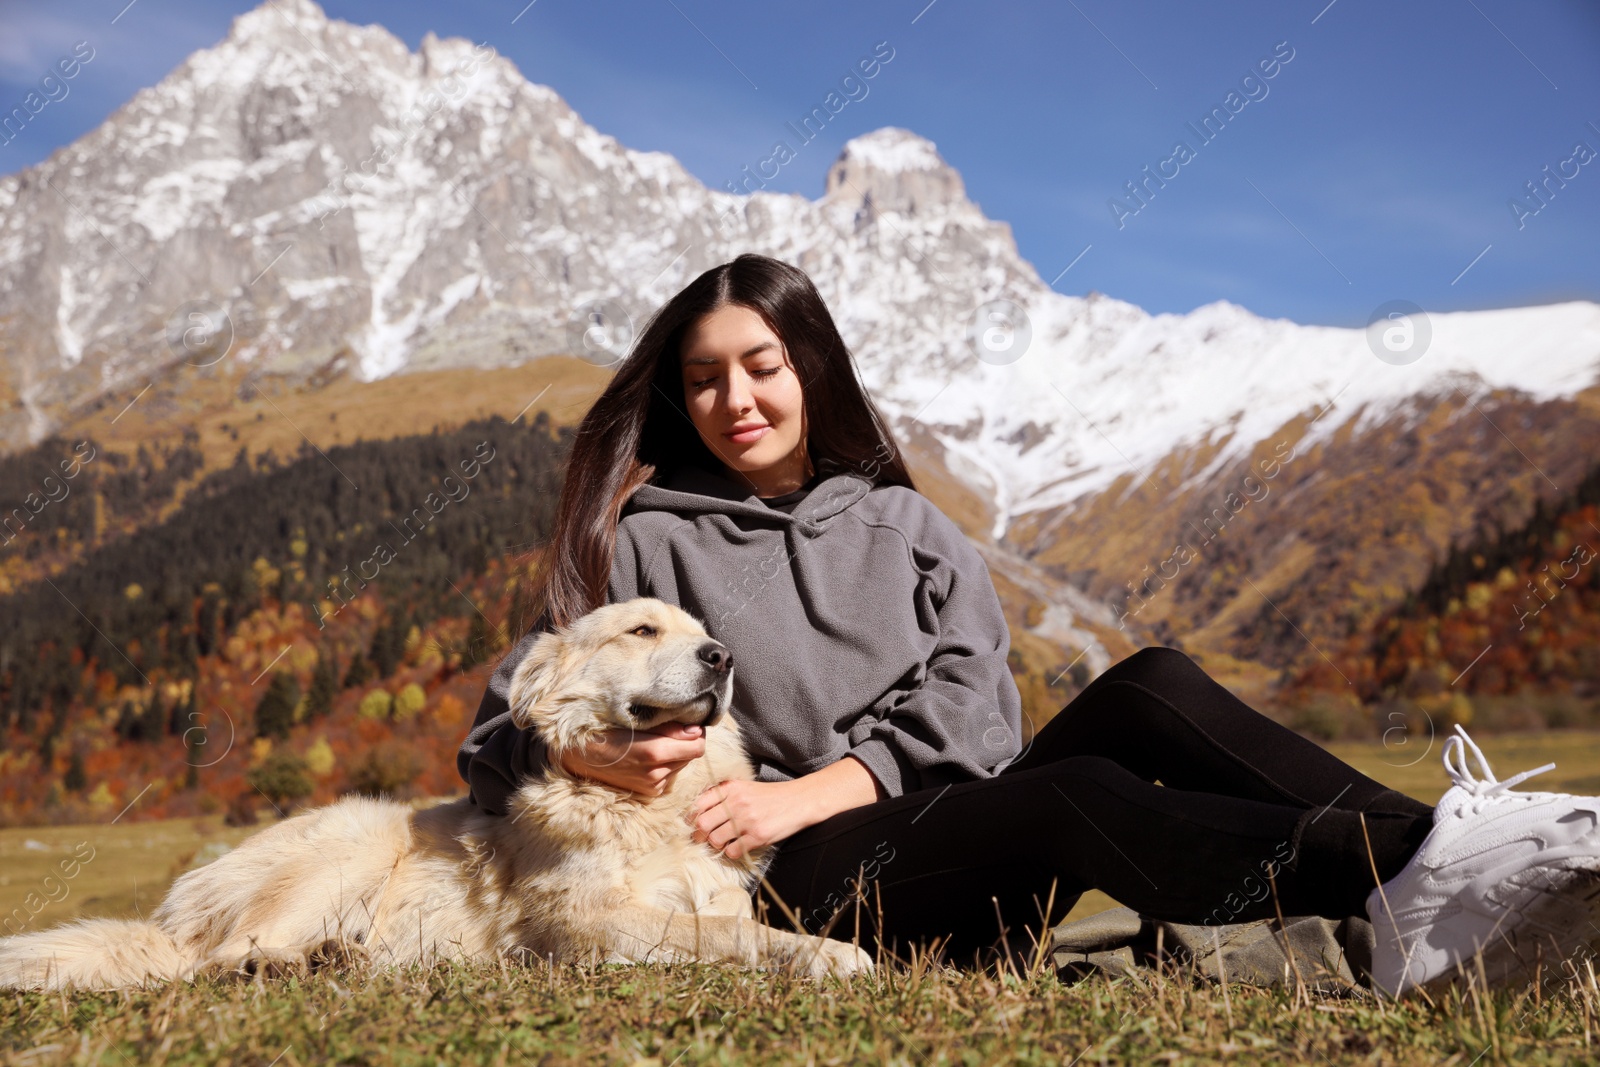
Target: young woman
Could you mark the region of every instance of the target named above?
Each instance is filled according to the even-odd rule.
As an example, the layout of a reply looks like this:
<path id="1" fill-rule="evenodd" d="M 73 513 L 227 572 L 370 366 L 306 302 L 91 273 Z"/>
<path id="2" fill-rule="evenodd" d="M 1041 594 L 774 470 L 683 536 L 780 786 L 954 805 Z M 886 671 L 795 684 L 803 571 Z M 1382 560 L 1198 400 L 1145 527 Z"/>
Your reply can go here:
<path id="1" fill-rule="evenodd" d="M 1275 914 L 1369 915 L 1380 933 L 1374 980 L 1392 994 L 1441 974 L 1481 946 L 1491 967 L 1535 939 L 1564 952 L 1582 943 L 1600 859 L 1600 800 L 1513 791 L 1482 762 L 1481 781 L 1465 765 L 1465 734 L 1445 746 L 1455 785 L 1435 809 L 1385 787 L 1248 707 L 1176 649 L 1147 647 L 1107 670 L 1023 746 L 1019 694 L 1007 667 L 1008 628 L 982 558 L 954 524 L 915 489 L 885 422 L 866 395 L 829 312 L 806 274 L 775 259 L 745 254 L 701 275 L 658 311 L 576 432 L 537 597 L 541 619 L 496 669 L 457 764 L 477 805 L 497 813 L 520 778 L 554 771 L 540 739 L 510 724 L 505 689 L 538 631 L 567 623 L 602 604 L 650 594 L 688 609 L 734 654 L 736 711 L 759 777 L 706 791 L 696 807 L 695 837 L 735 858 L 756 845 L 778 844 L 767 882 L 782 905 L 768 910 L 818 932 L 861 885 L 867 908 L 834 923 L 832 934 L 894 949 L 944 936 L 953 959 L 1008 939 L 1022 945 L 1054 891 L 1054 922 L 1091 886 L 1151 917 L 1189 923 L 1247 921 Z M 654 795 L 705 746 L 698 727 L 672 726 L 647 735 L 619 731 L 558 756 L 559 771 Z"/>

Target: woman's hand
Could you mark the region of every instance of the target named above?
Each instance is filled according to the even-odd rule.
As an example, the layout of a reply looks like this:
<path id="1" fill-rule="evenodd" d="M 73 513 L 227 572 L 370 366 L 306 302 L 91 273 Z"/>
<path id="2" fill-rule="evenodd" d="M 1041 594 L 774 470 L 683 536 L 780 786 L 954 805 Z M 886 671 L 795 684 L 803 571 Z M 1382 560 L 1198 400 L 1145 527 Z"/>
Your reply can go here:
<path id="1" fill-rule="evenodd" d="M 684 766 L 703 755 L 705 750 L 704 730 L 701 726 L 667 722 L 649 730 L 613 729 L 603 732 L 582 748 L 565 750 L 560 757 L 560 766 L 573 776 L 589 778 L 617 788 L 649 796 L 663 796 Z"/>
<path id="2" fill-rule="evenodd" d="M 796 781 L 766 783 L 743 780 L 732 780 L 719 783 L 703 791 L 688 814 L 694 828 L 692 839 L 706 842 L 732 860 L 740 858 L 755 848 L 781 840 L 810 824 L 803 814 L 804 790 Z"/>
<path id="3" fill-rule="evenodd" d="M 767 783 L 741 780 L 724 781 L 703 791 L 687 815 L 694 827 L 693 840 L 706 842 L 731 859 L 739 859 L 757 847 L 773 844 L 838 812 L 870 803 L 884 795 L 874 776 L 860 761 L 848 756 L 835 763 L 792 781 Z"/>

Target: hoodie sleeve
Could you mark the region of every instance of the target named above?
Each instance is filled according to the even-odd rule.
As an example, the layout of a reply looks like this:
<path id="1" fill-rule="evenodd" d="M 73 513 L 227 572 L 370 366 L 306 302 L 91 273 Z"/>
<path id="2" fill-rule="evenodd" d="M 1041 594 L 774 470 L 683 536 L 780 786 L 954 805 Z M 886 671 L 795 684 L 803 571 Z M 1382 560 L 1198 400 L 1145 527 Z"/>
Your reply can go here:
<path id="1" fill-rule="evenodd" d="M 523 779 L 543 774 L 547 764 L 547 748 L 534 731 L 522 729 L 512 723 L 509 705 L 509 686 L 519 664 L 549 625 L 543 616 L 500 662 L 492 674 L 469 733 L 458 750 L 457 771 L 469 787 L 469 799 L 486 813 L 504 815 L 509 797 Z M 619 523 L 607 603 L 613 603 L 639 595 L 638 554 L 628 524 Z"/>
<path id="2" fill-rule="evenodd" d="M 518 666 L 544 629 L 536 623 L 535 628 L 522 638 L 495 668 L 484 693 L 472 727 L 458 751 L 457 760 L 458 772 L 469 787 L 469 799 L 488 814 L 504 815 L 510 795 L 523 778 L 542 774 L 545 767 L 546 748 L 533 731 L 520 729 L 511 722 L 508 700 L 510 682 Z"/>
<path id="3" fill-rule="evenodd" d="M 1021 741 L 1021 697 L 1007 663 L 1010 641 L 1009 629 L 985 562 L 960 529 L 928 502 L 916 529 L 907 529 L 913 561 L 929 579 L 927 587 L 937 619 L 937 637 L 919 686 L 890 695 L 869 710 L 849 731 L 850 752 L 869 768 L 890 796 L 996 775 L 1019 754 Z"/>

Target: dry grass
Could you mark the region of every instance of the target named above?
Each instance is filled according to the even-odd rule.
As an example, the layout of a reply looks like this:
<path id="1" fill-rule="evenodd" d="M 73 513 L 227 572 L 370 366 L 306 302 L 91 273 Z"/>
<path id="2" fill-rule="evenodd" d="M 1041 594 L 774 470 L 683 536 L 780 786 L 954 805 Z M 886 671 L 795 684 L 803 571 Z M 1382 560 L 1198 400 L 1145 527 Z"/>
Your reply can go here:
<path id="1" fill-rule="evenodd" d="M 1600 794 L 1600 732 L 1577 730 L 1550 730 L 1533 733 L 1477 734 L 1472 735 L 1492 764 L 1496 776 L 1502 779 L 1554 761 L 1556 768 L 1529 781 L 1522 789 L 1566 792 L 1588 795 Z M 1441 763 L 1442 744 L 1451 731 L 1439 726 L 1435 736 L 1394 733 L 1387 745 L 1381 742 L 1338 742 L 1325 745 L 1330 751 L 1374 779 L 1428 803 L 1435 803 L 1450 783 Z"/>
<path id="2" fill-rule="evenodd" d="M 236 844 L 256 829 L 223 827 L 220 815 L 197 819 L 180 819 L 138 823 L 120 821 L 115 825 L 53 826 L 0 829 L 0 922 L 8 933 L 42 929 L 68 919 L 93 916 L 124 917 L 149 914 L 178 874 L 208 845 L 217 848 Z"/>
<path id="3" fill-rule="evenodd" d="M 1226 998 L 1215 985 L 1176 968 L 1139 980 L 1096 977 L 1068 985 L 1045 968 L 1031 975 L 986 973 L 931 966 L 925 960 L 887 964 L 870 980 L 818 982 L 702 966 L 582 967 L 465 966 L 363 975 L 329 973 L 251 984 L 200 982 L 129 994 L 7 994 L 0 1009 L 0 1059 L 30 1064 L 281 1063 L 719 1063 L 1208 1063 L 1226 1059 L 1388 1064 L 1593 1063 L 1600 1059 L 1594 1028 L 1600 993 L 1591 972 L 1551 993 L 1451 993 L 1436 1003 L 1377 1004 L 1371 998 L 1323 996 L 1232 985 Z M 245 836 L 210 819 L 0 831 L 0 900 L 11 910 L 77 842 L 91 841 L 97 854 L 29 929 L 75 914 L 132 914 L 135 894 L 145 912 L 199 847 Z M 1600 734 L 1551 733 L 1480 739 L 1501 777 L 1555 758 L 1549 789 L 1594 776 L 1600 766 Z M 1378 745 L 1333 745 L 1340 755 L 1387 783 L 1432 800 L 1444 786 L 1437 743 L 1425 759 Z M 1099 893 L 1086 895 L 1072 914 L 1078 917 L 1114 903 Z"/>
<path id="4" fill-rule="evenodd" d="M 166 374 L 141 393 L 139 388 L 105 400 L 98 409 L 81 413 L 59 431 L 69 441 L 91 436 L 112 451 L 133 452 L 139 445 L 176 440 L 186 426 L 196 429 L 209 469 L 228 465 L 242 446 L 253 456 L 269 450 L 282 457 L 294 454 L 307 440 L 323 450 L 360 440 L 383 440 L 496 415 L 512 420 L 521 412 L 527 421 L 546 410 L 557 425 L 575 425 L 609 379 L 605 371 L 576 357 L 551 356 L 512 367 L 422 372 L 366 383 L 343 377 L 321 385 L 288 386 L 274 379 L 255 380 L 230 360 L 211 368 Z"/>
<path id="5" fill-rule="evenodd" d="M 4 1000 L 1 1051 L 9 1062 L 109 1064 L 510 1063 L 758 1064 L 1207 1063 L 1223 1060 L 1409 1064 L 1594 1063 L 1592 1020 L 1597 1001 L 1593 979 L 1552 996 L 1454 995 L 1438 1003 L 1393 1005 L 1233 986 L 1226 1001 L 1214 986 L 1175 969 L 1143 980 L 1092 978 L 1070 986 L 1049 973 L 995 975 L 912 964 L 883 966 L 873 979 L 819 982 L 694 965 L 586 966 L 459 966 L 362 976 L 327 974 L 245 984 L 187 983 L 149 992 L 80 995 L 10 994 Z"/>

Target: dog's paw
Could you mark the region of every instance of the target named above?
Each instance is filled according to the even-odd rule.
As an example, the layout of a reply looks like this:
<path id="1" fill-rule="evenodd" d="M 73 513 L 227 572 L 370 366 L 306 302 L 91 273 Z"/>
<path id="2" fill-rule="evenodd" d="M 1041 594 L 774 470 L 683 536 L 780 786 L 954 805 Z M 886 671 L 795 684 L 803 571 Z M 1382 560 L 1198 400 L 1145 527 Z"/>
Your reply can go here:
<path id="1" fill-rule="evenodd" d="M 363 946 L 354 940 L 347 938 L 329 938 L 307 952 L 306 961 L 310 971 L 314 973 L 325 970 L 336 972 L 343 972 L 360 966 L 367 962 L 367 955 Z"/>
<path id="2" fill-rule="evenodd" d="M 307 970 L 307 960 L 303 955 L 257 950 L 237 959 L 213 960 L 201 968 L 202 973 L 221 983 L 238 982 L 245 983 L 278 980 L 305 974 Z"/>
<path id="3" fill-rule="evenodd" d="M 804 962 L 809 963 L 808 972 L 812 977 L 846 977 L 856 974 L 870 974 L 874 968 L 872 957 L 859 947 L 846 942 L 823 938 L 806 953 Z"/>

